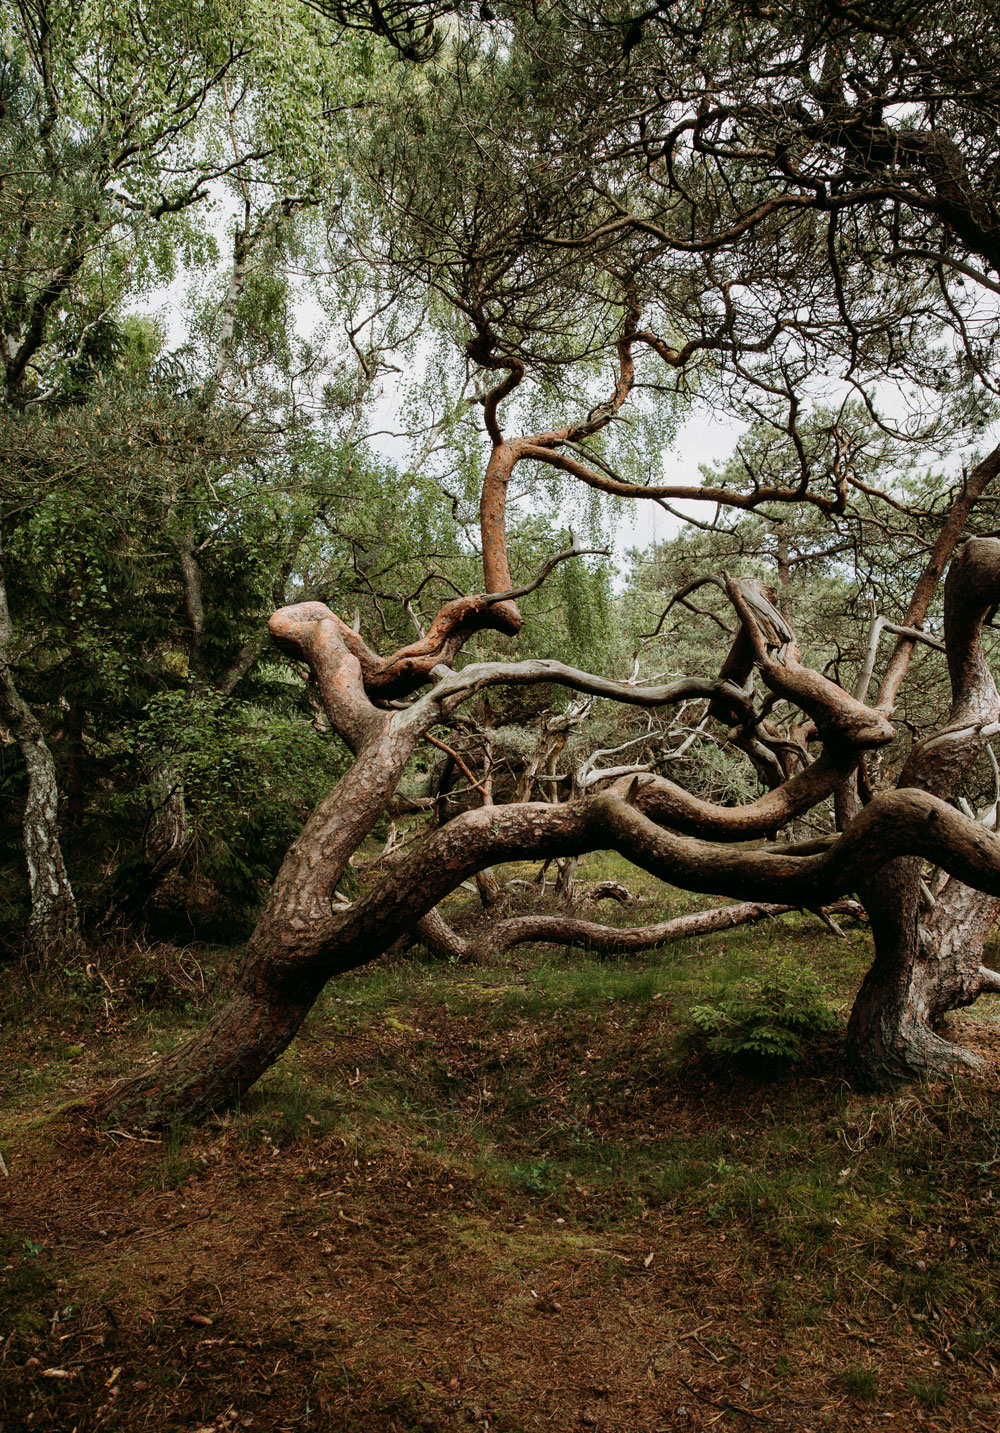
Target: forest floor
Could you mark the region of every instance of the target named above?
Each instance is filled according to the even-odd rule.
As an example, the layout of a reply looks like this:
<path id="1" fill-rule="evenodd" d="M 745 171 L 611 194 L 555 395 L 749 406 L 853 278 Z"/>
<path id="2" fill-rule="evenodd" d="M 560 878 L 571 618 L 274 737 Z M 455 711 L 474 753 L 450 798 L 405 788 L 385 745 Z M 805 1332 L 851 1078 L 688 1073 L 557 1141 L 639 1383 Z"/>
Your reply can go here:
<path id="1" fill-rule="evenodd" d="M 455 967 L 409 958 L 331 984 L 301 1037 L 240 1110 L 203 1127 L 141 1138 L 86 1129 L 66 1107 L 196 1028 L 223 982 L 228 953 L 160 947 L 63 973 L 40 1003 L 9 996 L 0 1085 L 0 1349 L 0 1429 L 291 1433 L 298 1430 L 644 1433 L 673 1430 L 997 1429 L 1000 1418 L 1000 1114 L 997 1103 L 998 1005 L 988 1000 L 955 1021 L 957 1037 L 987 1054 L 989 1074 L 876 1099 L 851 1093 L 842 1074 L 838 1035 L 822 1037 L 792 1073 L 766 1075 L 698 1058 L 684 1038 L 691 1007 L 780 962 L 818 971 L 842 1019 L 869 959 L 868 932 L 856 925 L 839 941 L 812 916 L 797 915 L 622 960 L 523 947 L 491 966 Z M 626 879 L 638 904 L 611 917 L 635 924 L 663 913 L 662 899 L 642 874 L 604 857 L 585 877 Z"/>

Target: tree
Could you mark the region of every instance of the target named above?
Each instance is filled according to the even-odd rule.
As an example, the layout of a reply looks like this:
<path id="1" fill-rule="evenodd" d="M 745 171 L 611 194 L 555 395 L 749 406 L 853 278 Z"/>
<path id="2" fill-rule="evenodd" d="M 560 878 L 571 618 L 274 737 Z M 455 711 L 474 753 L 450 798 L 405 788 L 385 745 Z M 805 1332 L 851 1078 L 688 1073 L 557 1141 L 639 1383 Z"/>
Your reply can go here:
<path id="1" fill-rule="evenodd" d="M 270 652 L 266 619 L 278 604 L 322 595 L 395 643 L 425 622 L 430 594 L 473 578 L 476 559 L 460 547 L 451 498 L 430 477 L 376 460 L 363 442 L 367 412 L 391 348 L 397 361 L 404 349 L 395 316 L 387 333 L 362 322 L 378 303 L 349 289 L 327 294 L 332 324 L 348 323 L 355 343 L 333 361 L 324 348 L 304 371 L 305 342 L 290 335 L 286 304 L 260 305 L 261 293 L 280 294 L 279 272 L 257 252 L 249 269 L 248 309 L 238 305 L 224 403 L 204 404 L 201 378 L 215 370 L 215 327 L 208 321 L 196 354 L 163 354 L 153 324 L 125 319 L 113 353 L 91 380 L 91 401 L 1 415 L 0 493 L 6 512 L 7 567 L 19 630 L 32 636 L 12 651 L 19 690 L 44 719 L 47 747 L 64 801 L 61 839 L 88 933 L 113 922 L 148 922 L 160 934 L 243 935 L 294 831 L 344 764 L 342 749 L 330 736 L 316 695 Z M 552 548 L 548 524 L 536 522 L 519 535 L 523 561 Z M 321 753 L 308 748 L 317 720 L 328 736 Z"/>
<path id="2" fill-rule="evenodd" d="M 990 287 L 995 258 L 995 39 L 969 16 L 899 6 L 874 19 L 847 6 L 764 7 L 706 5 L 691 25 L 658 8 L 640 17 L 510 8 L 499 40 L 459 28 L 416 88 L 399 92 L 384 131 L 359 137 L 358 166 L 388 193 L 389 217 L 370 244 L 380 263 L 424 279 L 466 323 L 468 359 L 499 378 L 483 400 L 490 454 L 482 483 L 481 536 L 486 591 L 446 602 L 421 638 L 383 657 L 322 603 L 293 604 L 271 618 L 275 642 L 311 667 L 331 722 L 355 760 L 292 846 L 245 956 L 235 996 L 193 1041 L 103 1100 L 103 1111 L 140 1122 L 207 1112 L 236 1098 L 286 1046 L 326 979 L 374 957 L 464 878 L 493 861 L 614 847 L 674 884 L 748 900 L 819 905 L 861 885 L 876 933 L 877 959 L 851 1023 L 857 1076 L 870 1082 L 954 1064 L 961 1056 L 929 1028 L 939 1009 L 999 983 L 972 942 L 958 958 L 930 960 L 918 937 L 922 859 L 991 898 L 1000 895 L 1000 847 L 985 827 L 947 801 L 997 726 L 1000 702 L 982 652 L 982 627 L 1000 596 L 1000 542 L 975 536 L 956 552 L 970 515 L 1000 469 L 1000 449 L 977 459 L 933 519 L 936 528 L 873 704 L 866 661 L 855 694 L 801 660 L 791 625 L 754 579 L 719 577 L 738 629 L 718 675 L 645 686 L 586 673 L 552 660 L 456 664 L 464 644 L 484 628 L 516 636 L 523 621 L 506 551 L 509 482 L 519 465 L 540 463 L 613 497 L 666 501 L 689 497 L 745 512 L 799 504 L 836 518 L 854 501 L 900 506 L 892 486 L 876 496 L 835 444 L 830 462 L 814 469 L 802 433 L 816 374 L 858 396 L 884 430 L 928 448 L 959 423 L 976 433 L 994 412 L 990 351 L 995 322 L 958 283 Z M 390 800 L 420 737 L 482 690 L 545 682 L 647 708 L 702 696 L 764 764 L 781 765 L 767 710 L 787 702 L 809 755 L 753 802 L 717 806 L 657 776 L 588 791 L 570 802 L 489 806 L 465 813 L 388 860 L 374 889 L 351 903 L 331 904 L 348 861 Z M 799 464 L 794 479 L 638 484 L 615 470 L 621 420 L 646 385 L 712 392 L 785 434 Z M 891 710 L 948 562 L 944 621 L 953 706 L 944 727 L 913 747 L 897 785 L 858 807 L 858 761 L 892 741 Z M 842 830 L 818 841 L 744 849 L 834 795 Z M 612 392 L 568 417 L 563 376 L 575 369 L 586 385 L 613 354 Z M 877 384 L 901 381 L 920 407 L 908 431 L 879 412 Z M 502 418 L 531 389 L 523 414 L 560 404 L 555 418 L 516 438 Z M 762 710 L 750 689 L 755 672 L 768 690 Z"/>
<path id="3" fill-rule="evenodd" d="M 221 429 L 238 427 L 235 389 L 238 310 L 248 287 L 263 311 L 262 254 L 272 259 L 294 215 L 317 203 L 337 168 L 336 117 L 372 80 L 378 61 L 360 42 L 346 42 L 335 50 L 315 42 L 320 21 L 283 0 L 235 6 L 227 0 L 198 5 L 25 0 L 4 10 L 0 87 L 0 354 L 3 418 L 12 453 L 21 453 L 54 413 L 86 470 L 90 438 L 107 449 L 108 419 L 126 379 L 134 397 L 139 324 L 122 310 L 152 286 L 173 279 L 183 264 L 208 263 L 218 244 L 206 212 L 213 201 L 240 205 L 233 227 L 233 263 L 223 303 L 213 314 L 210 360 L 181 405 L 161 382 L 151 385 L 166 406 L 185 407 L 188 433 L 173 449 L 183 451 L 200 416 L 203 432 L 211 428 L 213 405 L 230 405 Z M 77 929 L 76 904 L 60 846 L 57 771 L 42 722 L 20 690 L 13 672 L 28 643 L 16 643 L 9 613 L 31 605 L 4 587 L 3 715 L 21 750 L 27 777 L 24 825 L 33 911 L 28 932 L 39 953 Z M 186 499 L 181 482 L 165 528 L 184 581 L 195 669 L 200 661 L 198 566 L 182 517 Z M 161 867 L 184 849 L 184 819 L 176 783 L 153 763 L 159 813 L 150 830 Z M 7 460 L 4 523 L 7 544 L 13 541 L 35 473 L 11 486 L 15 461 Z M 166 449 L 146 402 L 144 417 L 133 410 L 124 418 L 125 432 L 141 429 L 144 448 Z M 221 681 L 233 686 L 264 645 L 258 638 Z M 53 445 L 42 440 L 34 467 L 44 466 Z M 85 603 L 77 601 L 68 608 L 80 620 Z M 262 380 L 251 404 L 260 406 Z M 265 83 L 269 102 L 257 104 Z"/>
<path id="4" fill-rule="evenodd" d="M 684 336 L 650 345 L 680 376 L 785 434 L 798 454 L 798 477 L 776 486 L 752 471 L 744 488 L 703 486 L 700 496 L 745 509 L 796 500 L 834 517 L 870 491 L 844 451 L 834 452 L 826 491 L 817 486 L 802 430 L 818 375 L 857 396 L 898 440 L 947 444 L 957 430 L 974 439 L 995 412 L 995 310 L 981 298 L 995 289 L 996 53 L 985 17 L 921 6 L 888 6 L 873 18 L 849 5 L 759 6 L 723 3 L 701 7 L 694 19 L 658 8 L 636 15 L 554 7 L 545 25 L 523 22 L 519 52 L 505 38 L 485 62 L 478 37 L 456 46 L 454 65 L 463 82 L 450 92 L 443 85 L 416 118 L 425 165 L 419 171 L 407 157 L 414 128 L 398 124 L 388 143 L 396 208 L 409 222 L 394 229 L 394 263 L 416 251 L 430 278 L 500 351 L 509 349 L 540 372 L 600 344 L 566 323 L 571 289 L 588 293 L 594 327 L 624 291 L 658 320 L 651 332 Z M 882 929 L 880 968 L 894 967 L 895 1008 L 877 998 L 867 1021 L 852 1022 L 852 1056 L 860 1077 L 878 1081 L 929 1067 L 949 1068 L 959 1052 L 924 1035 L 913 965 L 919 889 L 911 867 L 899 929 L 911 931 L 893 956 Z M 938 530 L 900 624 L 912 632 L 925 621 L 939 577 L 998 466 L 996 451 L 976 463 L 944 512 L 932 502 L 925 517 Z M 883 675 L 876 706 L 889 712 L 897 699 L 916 639 L 904 632 Z M 467 137 L 464 163 L 436 170 L 459 108 Z M 501 49 L 515 54 L 500 96 L 476 84 L 477 68 L 501 63 Z M 888 381 L 903 386 L 910 406 L 903 420 L 879 411 Z M 646 485 L 641 495 L 661 500 L 691 495 L 680 487 Z M 594 470 L 584 480 L 611 493 L 622 489 Z M 843 813 L 857 808 L 850 778 L 841 794 Z M 880 879 L 875 902 L 897 900 Z M 883 501 L 899 508 L 899 495 L 883 487 Z M 894 1029 L 888 1049 L 876 1030 Z"/>
<path id="5" fill-rule="evenodd" d="M 155 1069 L 107 1098 L 116 1118 L 162 1120 L 179 1111 L 198 1115 L 230 1101 L 277 1058 L 329 976 L 365 962 L 429 912 L 446 892 L 482 866 L 517 856 L 573 855 L 606 843 L 677 884 L 760 900 L 776 896 L 819 905 L 849 889 L 862 870 L 902 849 L 915 851 L 985 888 L 1000 891 L 994 844 L 975 823 L 937 799 L 913 791 L 879 795 L 834 844 L 747 851 L 675 835 L 684 829 L 742 836 L 765 833 L 830 791 L 860 751 L 881 746 L 893 735 L 887 720 L 799 661 L 791 640 L 779 659 L 767 643 L 743 585 L 732 579 L 726 586 L 741 623 L 739 639 L 771 691 L 802 706 L 826 744 L 825 754 L 783 786 L 749 807 L 713 808 L 655 777 L 637 790 L 607 790 L 561 804 L 489 806 L 458 816 L 418 846 L 388 859 L 386 873 L 372 892 L 354 903 L 334 907 L 332 898 L 350 857 L 385 809 L 421 736 L 477 693 L 493 685 L 550 682 L 652 708 L 693 695 L 713 695 L 754 728 L 759 724 L 745 687 L 726 679 L 682 679 L 665 687 L 640 687 L 592 676 L 552 661 L 474 664 L 457 671 L 445 660 L 477 622 L 492 623 L 494 605 L 514 609 L 516 589 L 448 602 L 425 637 L 382 659 L 323 604 L 301 603 L 275 614 L 270 627 L 278 644 L 308 662 L 319 685 L 330 721 L 354 754 L 354 763 L 311 818 L 287 857 L 267 907 L 248 946 L 235 997 L 200 1034 Z M 986 591 L 995 591 L 1000 569 L 1000 542 L 983 538 L 967 545 L 952 582 L 953 604 L 965 621 L 959 654 L 974 662 Z M 430 693 L 405 702 L 430 676 L 435 683 Z"/>

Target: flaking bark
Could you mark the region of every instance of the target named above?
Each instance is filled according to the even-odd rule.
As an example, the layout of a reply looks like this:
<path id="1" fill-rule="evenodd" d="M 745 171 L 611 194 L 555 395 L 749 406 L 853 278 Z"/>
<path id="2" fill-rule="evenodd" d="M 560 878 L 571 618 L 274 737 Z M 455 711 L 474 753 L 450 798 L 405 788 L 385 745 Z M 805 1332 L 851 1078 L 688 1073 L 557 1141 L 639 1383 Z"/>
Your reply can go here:
<path id="1" fill-rule="evenodd" d="M 55 765 L 40 722 L 18 692 L 8 659 L 14 635 L 7 602 L 2 555 L 0 551 L 0 718 L 13 734 L 24 760 L 27 776 L 27 790 L 22 821 L 30 898 L 30 914 L 27 929 L 28 942 L 37 958 L 44 959 L 50 951 L 78 937 L 79 923 L 76 903 L 62 853 L 59 828 L 59 792 Z"/>
<path id="2" fill-rule="evenodd" d="M 928 915 L 921 893 L 922 862 L 912 857 L 890 862 L 858 888 L 870 917 L 876 950 L 875 959 L 856 1000 L 848 1027 L 848 1059 L 855 1081 L 864 1088 L 886 1088 L 921 1075 L 949 1074 L 959 1067 L 978 1063 L 977 1057 L 941 1036 L 933 1026 L 948 1009 L 971 1003 L 979 992 L 983 944 L 998 910 L 993 899 L 952 879 L 942 890 Z M 949 799 L 970 764 L 983 749 L 1000 714 L 1000 698 L 982 648 L 982 624 L 1000 598 L 1000 541 L 974 538 L 965 544 L 949 571 L 945 592 L 945 634 L 953 701 L 947 725 L 914 748 L 897 783 Z"/>

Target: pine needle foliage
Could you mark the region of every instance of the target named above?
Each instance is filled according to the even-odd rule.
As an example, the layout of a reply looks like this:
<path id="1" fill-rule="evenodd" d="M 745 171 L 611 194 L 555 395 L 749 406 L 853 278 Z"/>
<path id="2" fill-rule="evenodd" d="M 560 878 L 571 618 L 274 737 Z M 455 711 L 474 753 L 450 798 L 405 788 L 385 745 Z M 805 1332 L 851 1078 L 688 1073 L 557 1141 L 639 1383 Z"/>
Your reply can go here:
<path id="1" fill-rule="evenodd" d="M 696 1005 L 690 1011 L 692 1045 L 706 1054 L 721 1057 L 723 1061 L 776 1068 L 801 1063 L 815 1039 L 831 1030 L 837 1022 L 828 1002 L 826 988 L 811 970 L 783 964 L 762 977 L 744 980 L 716 1002 Z"/>

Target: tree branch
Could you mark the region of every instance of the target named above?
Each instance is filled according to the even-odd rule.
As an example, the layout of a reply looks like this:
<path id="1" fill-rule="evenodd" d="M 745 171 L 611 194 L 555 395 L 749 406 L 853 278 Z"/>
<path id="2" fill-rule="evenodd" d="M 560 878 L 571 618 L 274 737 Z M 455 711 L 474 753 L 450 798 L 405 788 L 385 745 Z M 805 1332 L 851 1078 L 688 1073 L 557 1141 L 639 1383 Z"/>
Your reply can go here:
<path id="1" fill-rule="evenodd" d="M 468 958 L 475 960 L 493 958 L 518 945 L 540 943 L 578 946 L 598 954 L 618 954 L 644 950 L 694 936 L 707 934 L 766 919 L 794 910 L 795 906 L 755 902 L 746 902 L 703 912 L 696 912 L 648 926 L 623 929 L 569 917 L 543 915 L 518 917 L 492 924 L 469 944 Z"/>
<path id="2" fill-rule="evenodd" d="M 474 871 L 497 862 L 584 854 L 593 849 L 614 849 L 654 875 L 680 888 L 743 900 L 811 907 L 829 905 L 891 860 L 904 855 L 923 856 L 972 887 L 1000 897 L 1000 841 L 980 825 L 929 793 L 909 789 L 876 795 L 844 832 L 817 851 L 814 843 L 741 851 L 665 831 L 619 797 L 602 794 L 554 806 L 538 803 L 504 807 L 486 807 L 459 815 L 396 864 L 391 856 L 387 873 L 375 891 L 327 924 L 327 937 L 317 939 L 308 960 L 320 979 L 370 961 Z"/>

